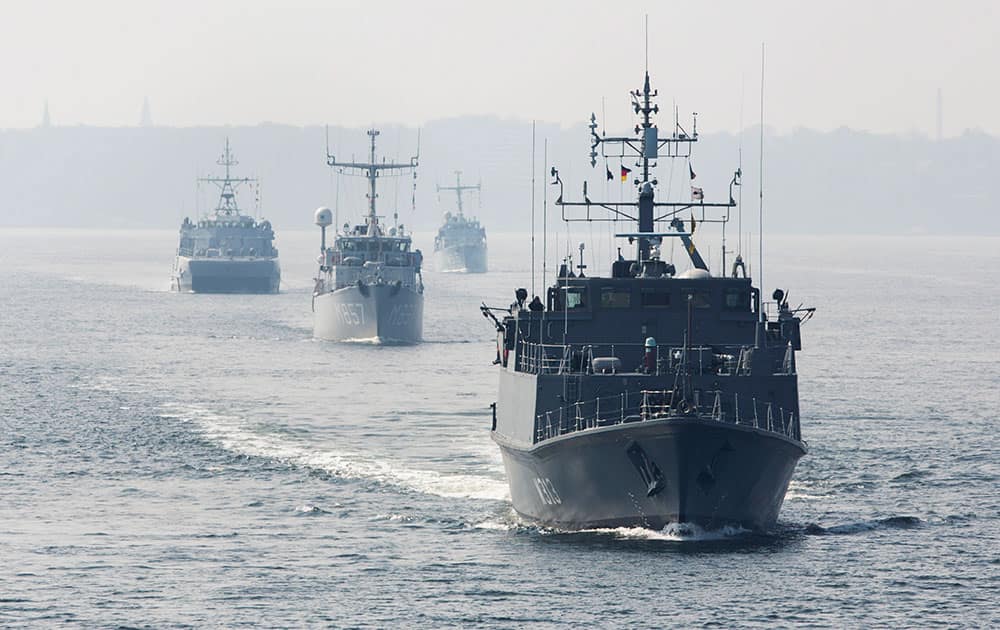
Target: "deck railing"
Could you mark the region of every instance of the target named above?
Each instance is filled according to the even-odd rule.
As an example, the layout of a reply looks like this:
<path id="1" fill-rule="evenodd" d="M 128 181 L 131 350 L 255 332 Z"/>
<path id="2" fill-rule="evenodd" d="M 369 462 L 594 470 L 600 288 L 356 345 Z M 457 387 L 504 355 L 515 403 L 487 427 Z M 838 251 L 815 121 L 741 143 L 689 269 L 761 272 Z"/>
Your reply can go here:
<path id="1" fill-rule="evenodd" d="M 645 365 L 645 347 L 641 344 L 542 344 L 521 340 L 518 348 L 516 369 L 521 372 L 536 374 L 591 374 L 609 369 L 595 369 L 594 359 L 618 359 L 621 367 L 614 372 L 632 373 L 641 372 L 654 375 L 674 374 L 684 362 L 685 351 L 689 358 L 688 364 L 692 374 L 711 374 L 723 376 L 750 375 L 754 348 L 750 346 L 731 345 L 711 346 L 670 346 L 656 347 L 652 365 Z M 775 361 L 771 374 L 795 374 L 794 355 L 790 345 L 781 358 Z"/>
<path id="2" fill-rule="evenodd" d="M 602 397 L 587 401 L 581 401 L 536 415 L 535 425 L 535 443 L 563 435 L 615 425 L 669 418 L 691 418 L 745 426 L 778 434 L 801 441 L 801 434 L 798 416 L 794 411 L 785 409 L 773 403 L 733 393 L 729 394 L 719 391 L 694 390 L 690 400 L 671 390 L 645 390 Z"/>

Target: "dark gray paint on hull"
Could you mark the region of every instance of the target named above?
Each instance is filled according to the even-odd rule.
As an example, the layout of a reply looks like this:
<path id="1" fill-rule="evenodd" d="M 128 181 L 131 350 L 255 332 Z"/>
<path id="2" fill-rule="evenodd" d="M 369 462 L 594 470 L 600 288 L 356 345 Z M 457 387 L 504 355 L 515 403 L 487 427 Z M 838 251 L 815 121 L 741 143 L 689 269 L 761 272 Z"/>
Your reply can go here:
<path id="1" fill-rule="evenodd" d="M 544 525 L 568 529 L 604 527 L 642 527 L 659 529 L 670 523 L 693 523 L 707 527 L 737 525 L 752 529 L 766 529 L 775 523 L 798 458 L 806 453 L 801 443 L 764 430 L 707 420 L 672 418 L 589 430 L 547 440 L 533 447 L 523 448 L 495 433 L 493 438 L 500 446 L 510 486 L 513 505 L 518 513 Z"/>
<path id="2" fill-rule="evenodd" d="M 338 341 L 376 339 L 384 343 L 418 343 L 422 337 L 423 295 L 406 287 L 384 284 L 380 285 L 368 285 L 363 289 L 357 286 L 350 286 L 314 297 L 314 336 L 320 339 Z"/>

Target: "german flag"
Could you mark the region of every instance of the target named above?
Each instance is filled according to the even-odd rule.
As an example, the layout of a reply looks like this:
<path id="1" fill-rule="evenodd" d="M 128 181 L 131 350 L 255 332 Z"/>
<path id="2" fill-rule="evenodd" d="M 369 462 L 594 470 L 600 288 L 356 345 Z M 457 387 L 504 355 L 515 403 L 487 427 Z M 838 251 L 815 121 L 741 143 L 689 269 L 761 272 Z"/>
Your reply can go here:
<path id="1" fill-rule="evenodd" d="M 632 170 L 622 165 L 621 168 L 621 182 L 627 182 L 629 174 Z"/>

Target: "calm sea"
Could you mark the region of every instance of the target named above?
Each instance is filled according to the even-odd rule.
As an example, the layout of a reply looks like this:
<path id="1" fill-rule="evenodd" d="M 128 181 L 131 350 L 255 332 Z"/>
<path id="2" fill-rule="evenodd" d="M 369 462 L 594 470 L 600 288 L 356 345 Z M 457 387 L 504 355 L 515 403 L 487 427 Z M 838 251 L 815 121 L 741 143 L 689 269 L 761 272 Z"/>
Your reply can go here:
<path id="1" fill-rule="evenodd" d="M 489 437 L 489 404 L 497 397 L 492 328 L 476 309 L 481 301 L 506 306 L 517 286 L 531 287 L 529 240 L 524 236 L 492 235 L 492 272 L 482 277 L 426 273 L 425 343 L 415 347 L 332 344 L 311 338 L 310 296 L 317 234 L 279 232 L 284 284 L 278 296 L 177 295 L 166 291 L 177 232 L 5 230 L 0 232 L 0 625 L 162 627 L 187 626 L 494 627 L 1000 626 L 1000 238 L 897 237 L 769 238 L 765 290 L 787 289 L 792 305 L 816 306 L 798 359 L 803 433 L 811 448 L 798 467 L 777 528 L 769 533 L 623 529 L 571 533 L 541 529 L 519 520 L 511 510 L 499 454 Z M 600 239 L 585 252 L 592 271 L 607 271 L 608 241 Z M 418 234 L 417 244 L 429 251 L 431 236 Z"/>

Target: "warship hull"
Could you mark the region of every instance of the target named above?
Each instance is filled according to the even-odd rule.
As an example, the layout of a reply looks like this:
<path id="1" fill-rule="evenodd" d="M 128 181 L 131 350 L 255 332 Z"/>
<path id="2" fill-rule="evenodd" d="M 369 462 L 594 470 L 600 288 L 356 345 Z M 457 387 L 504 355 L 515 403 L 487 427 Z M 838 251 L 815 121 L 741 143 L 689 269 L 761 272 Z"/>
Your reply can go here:
<path id="1" fill-rule="evenodd" d="M 222 293 L 267 294 L 278 293 L 280 282 L 280 267 L 277 258 L 210 258 L 202 259 L 179 256 L 172 280 L 172 289 L 176 291 L 202 293 Z"/>
<path id="2" fill-rule="evenodd" d="M 319 339 L 335 341 L 373 341 L 381 343 L 412 344 L 421 341 L 422 333 L 423 295 L 406 287 L 389 284 L 355 285 L 314 296 L 314 336 Z"/>
<path id="3" fill-rule="evenodd" d="M 676 417 L 593 429 L 555 437 L 525 449 L 494 433 L 494 439 L 500 446 L 509 482 L 513 506 L 520 515 L 544 525 L 564 529 L 635 527 L 659 529 L 671 523 L 691 523 L 710 528 L 732 525 L 760 531 L 774 525 L 798 459 L 806 452 L 802 443 L 771 432 L 740 425 Z"/>
<path id="4" fill-rule="evenodd" d="M 464 273 L 485 273 L 487 269 L 487 247 L 478 245 L 462 246 L 446 247 L 435 252 L 435 262 L 437 270 L 441 272 Z"/>

